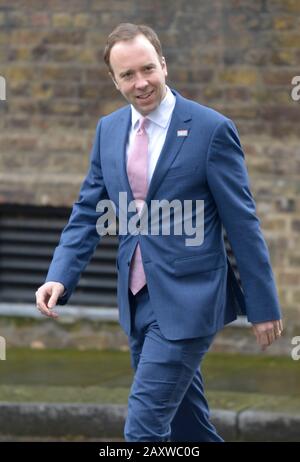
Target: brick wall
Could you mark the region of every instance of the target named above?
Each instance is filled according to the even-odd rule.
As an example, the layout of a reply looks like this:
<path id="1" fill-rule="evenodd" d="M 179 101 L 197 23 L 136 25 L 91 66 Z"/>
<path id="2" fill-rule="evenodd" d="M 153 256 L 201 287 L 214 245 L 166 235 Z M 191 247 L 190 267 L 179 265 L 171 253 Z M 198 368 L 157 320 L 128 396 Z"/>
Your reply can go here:
<path id="1" fill-rule="evenodd" d="M 210 1 L 196 0 L 71 0 L 19 0 L 11 1 L 0 0 L 0 75 L 5 77 L 7 84 L 7 101 L 0 101 L 0 202 L 63 205 L 70 205 L 75 198 L 88 163 L 88 155 L 98 117 L 109 112 L 124 104 L 108 78 L 102 59 L 102 52 L 106 36 L 119 22 L 126 21 L 149 24 L 157 30 L 162 41 L 169 70 L 170 83 L 186 96 L 213 107 L 234 119 L 240 132 L 258 211 L 269 246 L 282 303 L 291 315 L 300 311 L 300 206 L 299 103 L 291 99 L 292 77 L 300 74 L 300 0 L 214 0 Z"/>

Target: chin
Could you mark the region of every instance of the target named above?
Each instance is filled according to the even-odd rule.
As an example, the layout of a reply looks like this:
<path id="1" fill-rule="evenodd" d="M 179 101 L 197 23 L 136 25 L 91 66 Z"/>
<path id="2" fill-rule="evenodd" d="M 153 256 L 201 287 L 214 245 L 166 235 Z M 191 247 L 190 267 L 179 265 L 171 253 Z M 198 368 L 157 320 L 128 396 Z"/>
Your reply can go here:
<path id="1" fill-rule="evenodd" d="M 153 110 L 152 107 L 136 107 L 136 108 L 140 114 L 141 113 L 143 115 L 148 115 Z"/>
<path id="2" fill-rule="evenodd" d="M 152 103 L 152 104 L 146 107 L 142 108 L 141 108 L 140 112 L 143 111 L 143 112 L 148 114 L 156 109 L 159 105 L 159 103 Z"/>

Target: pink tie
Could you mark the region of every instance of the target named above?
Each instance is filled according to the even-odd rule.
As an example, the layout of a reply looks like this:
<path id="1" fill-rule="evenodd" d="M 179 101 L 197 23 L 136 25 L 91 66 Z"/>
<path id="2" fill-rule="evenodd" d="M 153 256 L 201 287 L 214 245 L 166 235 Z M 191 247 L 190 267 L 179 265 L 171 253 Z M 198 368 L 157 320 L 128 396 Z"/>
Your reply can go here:
<path id="1" fill-rule="evenodd" d="M 146 118 L 141 118 L 138 130 L 135 137 L 131 150 L 128 156 L 127 169 L 128 178 L 135 201 L 138 212 L 140 214 L 146 198 L 148 186 L 147 176 L 148 164 L 148 137 L 145 126 L 148 121 Z M 146 283 L 146 279 L 142 261 L 140 246 L 141 245 L 137 244 L 131 263 L 129 281 L 129 286 L 134 296 Z"/>

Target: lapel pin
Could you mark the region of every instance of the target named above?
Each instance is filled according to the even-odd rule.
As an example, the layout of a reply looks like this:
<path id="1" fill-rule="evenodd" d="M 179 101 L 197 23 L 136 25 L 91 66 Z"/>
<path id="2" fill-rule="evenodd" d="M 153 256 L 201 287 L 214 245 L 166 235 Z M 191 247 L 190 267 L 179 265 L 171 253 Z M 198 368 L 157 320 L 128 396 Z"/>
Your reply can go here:
<path id="1" fill-rule="evenodd" d="M 186 129 L 179 129 L 181 130 L 177 130 L 177 137 L 187 137 L 188 135 L 188 130 Z"/>

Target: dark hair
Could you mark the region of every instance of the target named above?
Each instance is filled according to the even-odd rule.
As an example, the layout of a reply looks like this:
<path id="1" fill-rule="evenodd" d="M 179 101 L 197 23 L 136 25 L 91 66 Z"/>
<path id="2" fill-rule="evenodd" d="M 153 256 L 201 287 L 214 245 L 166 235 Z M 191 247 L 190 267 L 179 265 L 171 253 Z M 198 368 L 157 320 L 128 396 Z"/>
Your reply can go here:
<path id="1" fill-rule="evenodd" d="M 148 26 L 144 25 L 137 25 L 129 23 L 121 23 L 112 31 L 108 37 L 106 45 L 104 51 L 104 60 L 109 69 L 111 73 L 113 73 L 112 69 L 110 65 L 110 53 L 112 48 L 117 42 L 124 41 L 128 41 L 133 39 L 139 35 L 144 35 L 148 39 L 155 49 L 159 57 L 162 58 L 162 47 L 159 39 L 157 35 L 153 29 Z"/>

